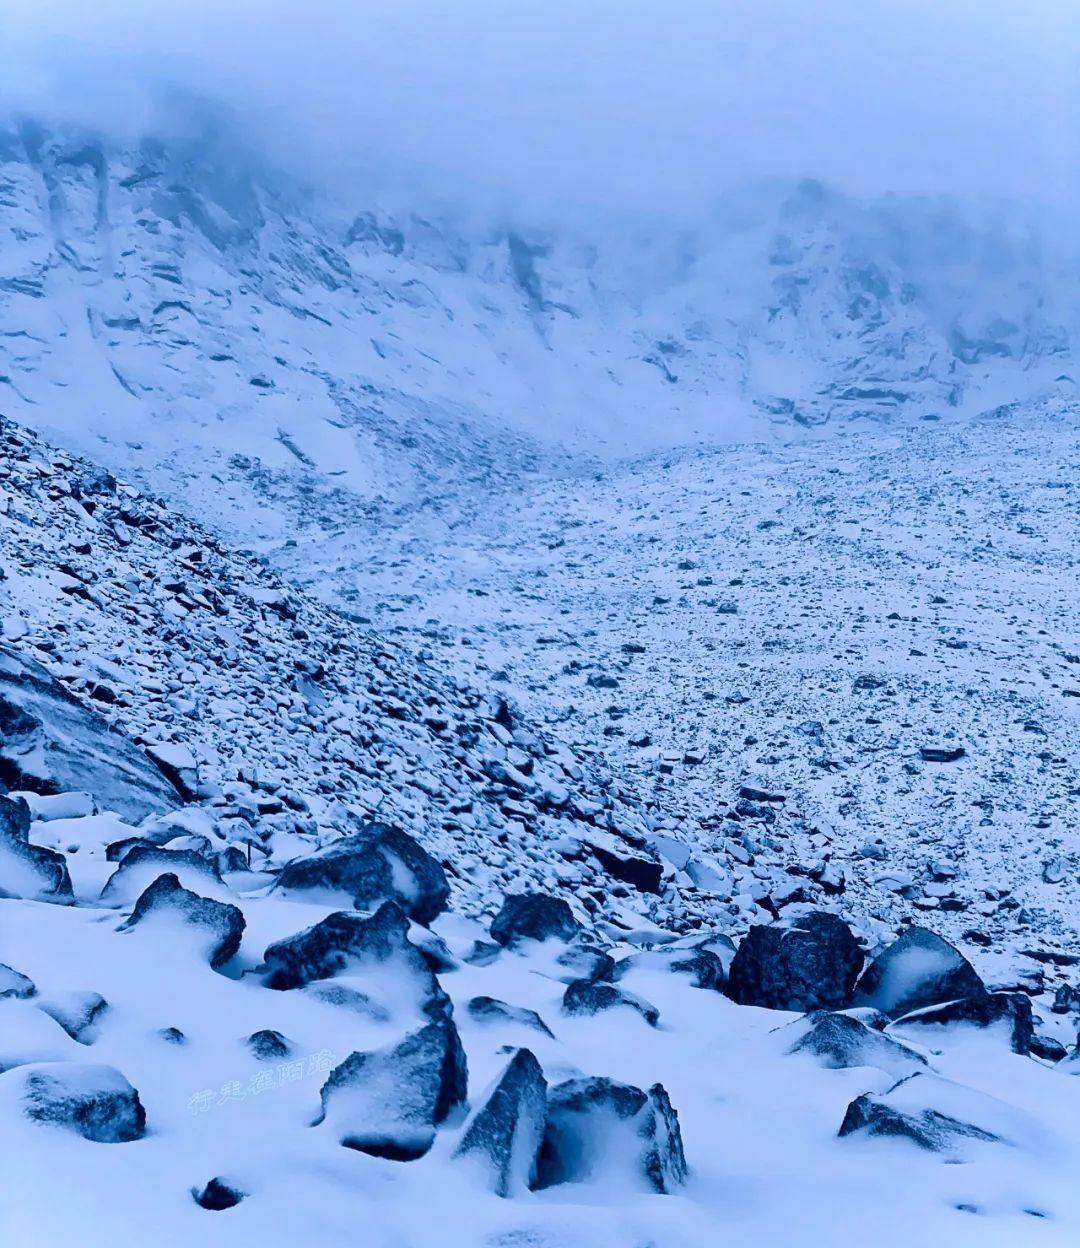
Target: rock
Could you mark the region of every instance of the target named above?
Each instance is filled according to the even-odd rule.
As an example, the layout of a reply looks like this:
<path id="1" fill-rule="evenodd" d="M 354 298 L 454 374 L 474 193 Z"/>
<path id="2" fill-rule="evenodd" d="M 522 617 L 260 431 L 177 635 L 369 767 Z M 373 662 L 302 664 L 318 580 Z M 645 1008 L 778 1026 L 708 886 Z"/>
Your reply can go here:
<path id="1" fill-rule="evenodd" d="M 106 882 L 100 895 L 100 900 L 107 905 L 120 906 L 132 904 L 153 882 L 164 874 L 172 875 L 187 889 L 227 895 L 227 891 L 215 866 L 196 852 L 189 850 L 171 850 L 151 844 L 139 844 L 127 850 L 115 871 Z"/>
<path id="2" fill-rule="evenodd" d="M 482 1169 L 488 1186 L 499 1196 L 508 1197 L 529 1189 L 535 1183 L 538 1155 L 545 1133 L 547 1108 L 547 1086 L 539 1062 L 528 1049 L 519 1049 L 510 1060 L 481 1104 L 468 1119 L 454 1156 L 471 1159 Z"/>
<path id="3" fill-rule="evenodd" d="M 552 972 L 554 977 L 567 984 L 580 979 L 595 981 L 610 981 L 614 971 L 615 963 L 611 956 L 584 943 L 579 939 L 575 939 L 555 957 Z"/>
<path id="4" fill-rule="evenodd" d="M 94 991 L 71 991 L 51 995 L 39 1001 L 39 1007 L 63 1028 L 71 1038 L 84 1045 L 92 1044 L 96 1037 L 96 1023 L 108 1009 L 108 1004 L 103 996 Z"/>
<path id="5" fill-rule="evenodd" d="M 918 1073 L 901 1080 L 881 1096 L 869 1094 L 858 1097 L 848 1107 L 839 1131 L 841 1137 L 859 1133 L 872 1137 L 902 1137 L 928 1151 L 949 1152 L 964 1139 L 991 1142 L 1008 1138 L 1006 1134 L 1010 1129 L 1010 1108 L 990 1097 L 929 1073 Z"/>
<path id="6" fill-rule="evenodd" d="M 31 979 L 7 965 L 0 963 L 0 1000 L 8 998 L 17 999 L 24 999 L 36 995 L 37 990 L 35 985 Z"/>
<path id="7" fill-rule="evenodd" d="M 608 874 L 642 892 L 657 894 L 661 891 L 662 863 L 633 850 L 614 836 L 604 833 L 591 831 L 583 836 L 583 840 L 599 863 Z"/>
<path id="8" fill-rule="evenodd" d="M 614 965 L 612 977 L 616 983 L 636 970 L 659 971 L 684 975 L 689 978 L 694 987 L 722 992 L 727 979 L 723 962 L 715 953 L 703 948 L 661 948 L 635 953 L 619 960 Z"/>
<path id="9" fill-rule="evenodd" d="M 1011 1047 L 1016 1054 L 1026 1055 L 1031 1052 L 1033 1029 L 1031 1001 L 1024 993 L 984 993 L 980 996 L 969 997 L 927 1007 L 901 1016 L 893 1025 L 897 1027 L 966 1025 L 982 1028 L 1003 1025 L 1008 1028 Z"/>
<path id="10" fill-rule="evenodd" d="M 459 969 L 460 963 L 445 942 L 433 932 L 426 928 L 414 923 L 409 927 L 409 940 L 420 952 L 432 970 L 437 974 L 449 972 Z"/>
<path id="11" fill-rule="evenodd" d="M 966 752 L 963 747 L 936 747 L 922 746 L 920 750 L 920 755 L 923 761 L 939 763 L 947 763 L 957 761 L 965 756 Z"/>
<path id="12" fill-rule="evenodd" d="M 449 895 L 449 887 L 442 866 L 414 840 L 399 829 L 380 823 L 369 823 L 357 832 L 311 855 L 288 863 L 279 875 L 275 888 L 287 894 L 317 894 L 334 904 L 346 896 L 357 909 L 371 909 L 388 900 L 395 900 L 407 914 L 419 923 L 430 924 L 445 908 Z"/>
<path id="13" fill-rule="evenodd" d="M 145 747 L 148 755 L 186 801 L 193 801 L 198 795 L 198 773 L 196 760 L 188 747 L 178 743 L 167 742 L 148 742 Z"/>
<path id="14" fill-rule="evenodd" d="M 38 1008 L 35 999 L 22 1000 L 12 997 L 0 1002 L 0 1072 L 28 1064 L 82 1059 L 83 1052 L 75 1041 L 60 1026 L 54 1019 Z"/>
<path id="15" fill-rule="evenodd" d="M 586 980 L 576 980 L 568 986 L 563 997 L 563 1010 L 570 1016 L 590 1016 L 615 1008 L 629 1008 L 641 1015 L 651 1026 L 656 1026 L 659 1019 L 659 1011 L 654 1005 L 642 998 L 610 984 Z"/>
<path id="16" fill-rule="evenodd" d="M 219 1177 L 213 1177 L 200 1189 L 192 1189 L 193 1198 L 200 1207 L 213 1211 L 221 1211 L 234 1207 L 248 1195 L 237 1186 Z"/>
<path id="17" fill-rule="evenodd" d="M 1068 1051 L 1065 1045 L 1053 1037 L 1045 1034 L 1036 1033 L 1032 1038 L 1030 1044 L 1030 1055 L 1055 1064 L 1065 1059 L 1068 1055 Z"/>
<path id="18" fill-rule="evenodd" d="M 255 1032 L 246 1037 L 244 1042 L 249 1049 L 256 1058 L 263 1061 L 281 1060 L 290 1056 L 293 1051 L 293 1046 L 280 1032 L 270 1029 L 264 1029 Z"/>
<path id="19" fill-rule="evenodd" d="M 925 928 L 913 925 L 870 962 L 856 986 L 855 1003 L 882 1010 L 894 1018 L 925 1006 L 966 997 L 977 997 L 987 993 L 984 984 L 969 962 L 950 943 Z"/>
<path id="20" fill-rule="evenodd" d="M 739 788 L 738 795 L 741 800 L 757 803 L 785 803 L 787 799 L 786 795 L 773 793 L 753 786 L 744 785 Z"/>
<path id="21" fill-rule="evenodd" d="M 646 1095 L 641 1089 L 603 1077 L 572 1079 L 551 1089 L 548 1099 L 548 1117 L 538 1161 L 536 1186 L 540 1189 L 567 1182 L 603 1182 L 629 1177 L 659 1193 L 671 1192 L 686 1179 L 687 1170 L 678 1118 L 663 1087 L 656 1083 Z"/>
<path id="22" fill-rule="evenodd" d="M 791 1053 L 806 1053 L 818 1058 L 828 1069 L 844 1069 L 863 1066 L 875 1067 L 898 1079 L 926 1066 L 926 1059 L 914 1050 L 872 1028 L 855 1018 L 839 1013 L 815 1012 L 804 1020 L 810 1025 L 788 1051 Z"/>
<path id="23" fill-rule="evenodd" d="M 406 1036 L 397 1045 L 370 1052 L 355 1052 L 331 1072 L 321 1091 L 322 1113 L 317 1125 L 325 1122 L 344 1146 L 376 1156 L 402 1161 L 421 1157 L 431 1148 L 437 1127 L 467 1099 L 467 1065 L 457 1031 L 450 1019 L 442 1019 Z"/>
<path id="24" fill-rule="evenodd" d="M 175 935 L 181 932 L 198 934 L 200 951 L 214 969 L 221 967 L 235 956 L 239 949 L 245 927 L 245 918 L 238 907 L 200 896 L 182 887 L 175 874 L 165 874 L 157 878 L 139 898 L 131 915 L 117 930 L 126 932 L 141 928 L 151 928 L 157 933 L 166 930 Z"/>
<path id="25" fill-rule="evenodd" d="M 35 1121 L 64 1128 L 92 1141 L 103 1143 L 129 1142 L 141 1138 L 145 1130 L 146 1115 L 137 1092 L 117 1069 L 109 1066 L 64 1062 L 60 1063 L 42 1063 L 8 1072 L 0 1080 L 19 1079 L 22 1104 L 28 1117 Z"/>
<path id="26" fill-rule="evenodd" d="M 550 1038 L 554 1038 L 552 1033 L 539 1014 L 535 1011 L 511 1005 L 488 996 L 476 996 L 468 1002 L 466 1008 L 471 1018 L 480 1023 L 505 1023 L 524 1027 L 538 1031 Z"/>
<path id="27" fill-rule="evenodd" d="M 838 1009 L 848 1004 L 863 961 L 863 953 L 849 927 L 835 915 L 827 912 L 811 912 L 800 918 L 767 926 L 752 926 L 740 944 L 729 970 L 727 995 L 739 1004 L 806 1012 L 818 1009 Z"/>
<path id="28" fill-rule="evenodd" d="M 502 946 L 512 945 L 523 938 L 541 941 L 553 938 L 569 941 L 584 930 L 565 900 L 541 894 L 508 895 L 500 912 L 491 924 L 490 933 L 493 940 Z"/>
<path id="29" fill-rule="evenodd" d="M 29 841 L 30 813 L 25 801 L 0 795 L 0 898 L 18 898 L 69 905 L 74 903 L 73 890 L 64 855 L 49 849 L 33 845 Z"/>
<path id="30" fill-rule="evenodd" d="M 160 1029 L 155 1033 L 159 1039 L 168 1044 L 178 1047 L 184 1046 L 188 1043 L 186 1034 L 180 1029 L 174 1026 L 170 1026 Z"/>
<path id="31" fill-rule="evenodd" d="M 372 985 L 383 990 L 384 997 L 400 1006 L 418 1010 L 432 1017 L 449 1011 L 449 1001 L 420 951 L 407 940 L 409 921 L 396 902 L 385 902 L 373 915 L 365 916 L 350 912 L 335 912 L 314 926 L 269 946 L 264 953 L 268 987 L 283 991 L 331 977 L 363 972 L 365 994 Z"/>
<path id="32" fill-rule="evenodd" d="M 93 793 L 99 809 L 114 811 L 133 825 L 152 813 L 178 806 L 179 793 L 155 764 L 124 735 L 114 729 L 96 712 L 84 706 L 41 666 L 6 646 L 0 645 L 0 781 L 10 789 L 31 791 L 44 796 L 83 790 Z"/>

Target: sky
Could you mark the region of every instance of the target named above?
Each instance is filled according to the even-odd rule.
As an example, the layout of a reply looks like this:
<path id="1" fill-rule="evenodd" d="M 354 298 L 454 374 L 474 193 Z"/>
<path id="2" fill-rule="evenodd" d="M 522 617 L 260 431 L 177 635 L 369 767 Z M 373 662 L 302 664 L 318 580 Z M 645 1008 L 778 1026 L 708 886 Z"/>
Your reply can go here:
<path id="1" fill-rule="evenodd" d="M 694 211 L 731 186 L 767 177 L 816 177 L 854 193 L 991 195 L 1070 205 L 1080 198 L 1080 5 L 1074 0 L 862 0 L 478 0 L 215 0 L 96 0 L 0 0 L 0 105 L 122 130 L 159 125 L 177 90 L 221 101 L 253 138 L 315 180 L 559 207 Z"/>

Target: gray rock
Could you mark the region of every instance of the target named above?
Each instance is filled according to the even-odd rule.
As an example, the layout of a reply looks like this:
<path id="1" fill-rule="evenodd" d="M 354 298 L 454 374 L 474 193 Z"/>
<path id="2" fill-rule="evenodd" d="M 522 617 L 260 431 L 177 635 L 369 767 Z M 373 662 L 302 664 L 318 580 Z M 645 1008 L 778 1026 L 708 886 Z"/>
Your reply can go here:
<path id="1" fill-rule="evenodd" d="M 514 944 L 523 939 L 542 941 L 553 938 L 569 941 L 584 930 L 565 900 L 542 894 L 507 895 L 500 913 L 491 924 L 490 933 L 494 941 L 503 946 Z"/>
<path id="2" fill-rule="evenodd" d="M 468 1002 L 466 1008 L 471 1018 L 482 1024 L 503 1023 L 525 1027 L 539 1032 L 553 1039 L 553 1034 L 538 1013 L 532 1010 L 511 1005 L 488 996 L 476 996 Z"/>
<path id="3" fill-rule="evenodd" d="M 64 855 L 29 843 L 30 812 L 25 800 L 0 796 L 0 898 L 19 898 L 68 905 L 74 902 L 73 890 Z"/>
<path id="4" fill-rule="evenodd" d="M 7 965 L 0 963 L 0 999 L 8 998 L 23 999 L 36 995 L 37 990 L 35 985 L 31 979 Z"/>
<path id="5" fill-rule="evenodd" d="M 827 1012 L 817 1012 L 807 1017 L 808 1028 L 788 1052 L 813 1054 L 828 1069 L 843 1069 L 864 1066 L 876 1067 L 898 1079 L 926 1065 L 925 1058 L 911 1048 L 847 1015 Z"/>
<path id="6" fill-rule="evenodd" d="M 863 962 L 863 953 L 849 927 L 835 915 L 827 912 L 812 912 L 793 920 L 768 926 L 752 926 L 739 947 L 729 969 L 727 993 L 736 1003 L 770 1008 L 806 1012 L 818 1009 L 836 1010 L 849 1004 L 853 988 Z"/>
<path id="7" fill-rule="evenodd" d="M 489 1186 L 498 1196 L 509 1197 L 529 1188 L 535 1183 L 538 1157 L 546 1126 L 546 1103 L 547 1085 L 540 1066 L 534 1055 L 527 1049 L 519 1049 L 501 1073 L 484 1101 L 468 1120 L 455 1153 L 458 1157 L 473 1159 L 484 1171 Z"/>
<path id="8" fill-rule="evenodd" d="M 65 1128 L 95 1142 L 106 1143 L 129 1142 L 140 1138 L 144 1134 L 146 1115 L 137 1092 L 118 1070 L 108 1066 L 62 1062 L 41 1064 L 22 1068 L 16 1073 L 23 1078 L 23 1102 L 27 1115 L 35 1121 Z"/>
<path id="9" fill-rule="evenodd" d="M 986 988 L 970 963 L 947 941 L 925 928 L 913 925 L 870 962 L 856 986 L 855 1003 L 881 1010 L 894 1018 L 922 1007 L 968 997 L 985 996 Z"/>
<path id="10" fill-rule="evenodd" d="M 893 1025 L 897 1027 L 912 1027 L 961 1025 L 985 1028 L 1002 1025 L 1008 1029 L 1010 1045 L 1014 1052 L 1021 1055 L 1030 1055 L 1034 1032 L 1031 1001 L 1024 993 L 984 993 L 979 996 L 963 998 L 924 1008 L 901 1016 Z"/>
<path id="11" fill-rule="evenodd" d="M 217 969 L 233 958 L 239 949 L 245 927 L 245 919 L 238 907 L 200 896 L 182 887 L 174 874 L 164 874 L 154 881 L 139 898 L 131 915 L 118 929 L 125 932 L 134 930 L 152 920 L 172 920 L 204 934 L 205 954 L 212 968 Z"/>
<path id="12" fill-rule="evenodd" d="M 656 1026 L 659 1019 L 659 1010 L 647 1000 L 611 984 L 585 980 L 571 982 L 563 996 L 563 1009 L 570 1016 L 590 1016 L 613 1009 L 624 1008 L 631 1009 L 640 1015 L 652 1026 Z"/>

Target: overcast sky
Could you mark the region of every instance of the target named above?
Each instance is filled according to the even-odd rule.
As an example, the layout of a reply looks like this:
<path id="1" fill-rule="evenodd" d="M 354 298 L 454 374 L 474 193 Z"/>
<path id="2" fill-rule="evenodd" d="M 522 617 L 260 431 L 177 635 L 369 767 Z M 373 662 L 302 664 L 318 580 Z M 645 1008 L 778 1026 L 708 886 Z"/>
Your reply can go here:
<path id="1" fill-rule="evenodd" d="M 222 99 L 283 158 L 358 188 L 377 180 L 464 197 L 481 194 L 554 204 L 694 209 L 725 187 L 761 176 L 815 176 L 858 192 L 958 192 L 1072 202 L 1078 184 L 1080 0 L 505 0 L 159 0 L 148 4 L 129 0 L 0 0 L 0 81 L 9 105 L 70 112 L 113 128 L 142 122 L 161 86 L 178 86 Z"/>

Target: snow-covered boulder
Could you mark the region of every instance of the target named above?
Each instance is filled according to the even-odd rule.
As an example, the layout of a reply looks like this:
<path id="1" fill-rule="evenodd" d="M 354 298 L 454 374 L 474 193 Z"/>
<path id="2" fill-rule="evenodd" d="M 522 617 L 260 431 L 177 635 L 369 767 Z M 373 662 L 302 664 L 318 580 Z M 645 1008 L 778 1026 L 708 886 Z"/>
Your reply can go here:
<path id="1" fill-rule="evenodd" d="M 1031 1001 L 1024 993 L 989 993 L 984 991 L 981 995 L 962 998 L 910 1012 L 897 1019 L 894 1026 L 900 1028 L 969 1026 L 979 1028 L 1000 1028 L 1007 1032 L 1011 1047 L 1016 1054 L 1026 1055 L 1031 1052 L 1034 1030 Z"/>
<path id="2" fill-rule="evenodd" d="M 444 910 L 449 896 L 449 887 L 442 866 L 411 837 L 395 827 L 380 823 L 369 823 L 354 833 L 308 856 L 296 859 L 285 866 L 278 877 L 276 888 L 286 894 L 326 900 L 330 904 L 350 903 L 359 909 L 370 909 L 387 900 L 395 900 L 407 914 L 421 924 L 429 924 Z"/>
<path id="3" fill-rule="evenodd" d="M 247 1036 L 243 1042 L 249 1050 L 259 1061 L 280 1061 L 290 1056 L 295 1048 L 288 1039 L 278 1031 L 273 1029 L 261 1029 Z"/>
<path id="4" fill-rule="evenodd" d="M 936 934 L 921 926 L 912 926 L 869 963 L 856 986 L 854 1003 L 879 1009 L 894 1018 L 929 1005 L 986 994 L 985 986 L 975 970 L 956 948 Z"/>
<path id="5" fill-rule="evenodd" d="M 0 898 L 20 898 L 68 905 L 74 902 L 72 885 L 64 854 L 29 843 L 30 813 L 26 801 L 0 796 Z"/>
<path id="6" fill-rule="evenodd" d="M 543 1188 L 566 1182 L 604 1183 L 630 1180 L 658 1192 L 671 1192 L 686 1179 L 687 1169 L 678 1118 L 662 1085 L 656 1084 L 646 1093 L 639 1088 L 604 1077 L 567 1080 L 549 1091 L 547 1124 L 538 1163 L 537 1186 Z"/>
<path id="7" fill-rule="evenodd" d="M 165 874 L 156 879 L 139 898 L 131 915 L 120 927 L 119 931 L 150 930 L 157 936 L 167 935 L 170 940 L 194 937 L 199 953 L 216 969 L 230 960 L 238 952 L 245 927 L 245 918 L 238 907 L 201 896 L 182 887 L 176 875 Z"/>
<path id="8" fill-rule="evenodd" d="M 817 911 L 770 926 L 752 926 L 740 944 L 729 969 L 727 993 L 738 1004 L 805 1012 L 818 1009 L 838 1009 L 847 1005 L 863 962 L 863 953 L 848 925 L 834 914 Z"/>
<path id="9" fill-rule="evenodd" d="M 528 1189 L 535 1183 L 538 1154 L 544 1135 L 547 1113 L 547 1085 L 539 1062 L 528 1049 L 519 1049 L 507 1064 L 467 1122 L 455 1153 L 457 1157 L 470 1159 L 483 1174 L 486 1184 L 498 1195 L 507 1197 Z"/>
<path id="10" fill-rule="evenodd" d="M 268 946 L 264 955 L 267 987 L 283 991 L 337 976 L 362 975 L 363 994 L 383 998 L 390 1007 L 404 1007 L 433 1017 L 449 1010 L 449 1001 L 420 951 L 407 939 L 409 921 L 396 902 L 385 902 L 372 916 L 339 911 L 307 929 Z"/>
<path id="11" fill-rule="evenodd" d="M 246 1197 L 247 1193 L 234 1183 L 219 1176 L 214 1176 L 201 1188 L 192 1188 L 192 1195 L 197 1204 L 203 1209 L 220 1212 L 234 1207 Z"/>
<path id="12" fill-rule="evenodd" d="M 491 924 L 490 933 L 493 940 L 504 947 L 524 939 L 543 941 L 554 938 L 569 942 L 584 930 L 565 900 L 542 894 L 521 894 L 507 896 L 499 913 Z"/>
<path id="13" fill-rule="evenodd" d="M 537 1031 L 551 1038 L 553 1034 L 538 1013 L 532 1010 L 512 1005 L 489 996 L 476 996 L 468 1001 L 466 1008 L 470 1017 L 475 1021 L 484 1025 L 501 1024 L 523 1027 Z"/>
<path id="14" fill-rule="evenodd" d="M 173 850 L 150 844 L 135 844 L 124 853 L 116 870 L 105 883 L 100 896 L 101 902 L 106 905 L 120 907 L 133 904 L 157 878 L 165 874 L 173 875 L 185 888 L 214 895 L 220 899 L 228 895 L 228 891 L 221 878 L 214 863 L 192 850 Z"/>
<path id="15" fill-rule="evenodd" d="M 449 1019 L 442 1019 L 410 1034 L 393 1046 L 369 1052 L 355 1052 L 331 1072 L 321 1091 L 322 1113 L 316 1125 L 325 1123 L 346 1147 L 393 1160 L 412 1160 L 429 1151 L 437 1128 L 465 1101 L 467 1093 L 467 1062 L 456 1028 Z"/>
<path id="16" fill-rule="evenodd" d="M 12 998 L 23 999 L 36 995 L 36 986 L 30 978 L 6 964 L 0 963 L 0 999 Z"/>
<path id="17" fill-rule="evenodd" d="M 121 1143 L 139 1139 L 145 1131 L 146 1114 L 137 1091 L 119 1071 L 110 1066 L 60 1062 L 19 1067 L 0 1076 L 0 1096 L 14 1094 L 26 1116 L 36 1122 L 62 1128 L 99 1143 Z"/>
<path id="18" fill-rule="evenodd" d="M 572 1016 L 589 1016 L 615 1009 L 623 1009 L 635 1011 L 651 1026 L 656 1026 L 659 1019 L 659 1010 L 645 999 L 608 983 L 585 980 L 577 980 L 568 985 L 564 994 L 562 1006 L 565 1013 Z"/>
<path id="19" fill-rule="evenodd" d="M 71 1038 L 84 1045 L 92 1044 L 96 1037 L 97 1023 L 108 1010 L 108 1003 L 99 992 L 74 990 L 52 993 L 40 999 L 37 1003 L 40 1008 L 60 1025 Z"/>
<path id="20" fill-rule="evenodd" d="M 150 758 L 96 712 L 83 705 L 40 665 L 10 648 L 0 644 L 0 780 L 10 789 L 29 790 L 43 795 L 87 791 L 94 795 L 99 809 L 113 810 L 132 824 L 153 813 L 178 806 L 179 792 Z"/>
<path id="21" fill-rule="evenodd" d="M 723 962 L 717 955 L 708 949 L 659 947 L 634 953 L 615 962 L 612 977 L 616 983 L 635 971 L 668 972 L 686 976 L 696 988 L 723 991 L 727 978 Z"/>
<path id="22" fill-rule="evenodd" d="M 55 1020 L 39 1008 L 35 1000 L 12 999 L 0 1001 L 0 1072 L 31 1063 L 58 1062 L 70 1059 L 78 1060 L 86 1054 Z"/>
<path id="23" fill-rule="evenodd" d="M 817 1011 L 798 1024 L 802 1033 L 790 1048 L 790 1053 L 807 1053 L 817 1058 L 821 1064 L 832 1070 L 864 1066 L 876 1067 L 898 1079 L 926 1066 L 926 1059 L 918 1052 L 849 1015 Z"/>

